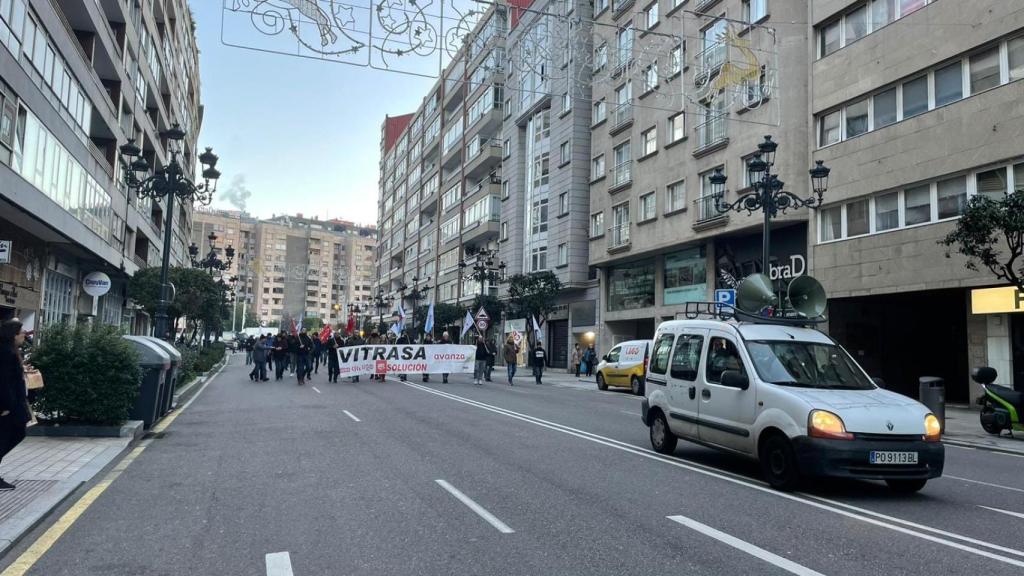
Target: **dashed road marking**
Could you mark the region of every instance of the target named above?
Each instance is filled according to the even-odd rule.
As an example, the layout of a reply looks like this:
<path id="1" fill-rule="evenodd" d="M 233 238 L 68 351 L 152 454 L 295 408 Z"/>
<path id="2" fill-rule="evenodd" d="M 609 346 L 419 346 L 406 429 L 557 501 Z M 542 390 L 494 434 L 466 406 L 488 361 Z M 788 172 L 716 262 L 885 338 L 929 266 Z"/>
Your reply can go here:
<path id="1" fill-rule="evenodd" d="M 293 576 L 292 566 L 290 560 L 290 554 L 287 552 L 279 552 L 275 553 L 270 553 L 266 554 L 265 559 L 267 576 Z"/>
<path id="2" fill-rule="evenodd" d="M 684 516 L 676 515 L 667 517 L 668 519 L 715 539 L 736 549 L 774 565 L 790 573 L 800 576 L 823 576 L 821 573 L 768 551 L 755 545 L 735 537 Z"/>
<path id="3" fill-rule="evenodd" d="M 514 530 L 480 505 L 443 479 L 436 479 L 435 482 L 478 515 L 502 533 L 507 534 L 514 533 Z"/>
<path id="4" fill-rule="evenodd" d="M 357 417 L 347 410 L 343 410 L 344 413 L 354 421 L 357 422 L 361 422 L 361 420 Z"/>

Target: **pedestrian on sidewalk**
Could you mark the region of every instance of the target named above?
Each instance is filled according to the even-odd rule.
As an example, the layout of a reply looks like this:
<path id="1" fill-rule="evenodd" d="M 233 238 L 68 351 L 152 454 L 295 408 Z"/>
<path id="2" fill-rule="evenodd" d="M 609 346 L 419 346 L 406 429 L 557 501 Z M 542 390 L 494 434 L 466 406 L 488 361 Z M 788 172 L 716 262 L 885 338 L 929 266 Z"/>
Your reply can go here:
<path id="1" fill-rule="evenodd" d="M 25 337 L 21 322 L 15 318 L 0 323 L 0 461 L 25 438 L 26 424 L 32 419 L 29 411 L 24 370 L 20 348 L 24 341 Z M 14 485 L 0 478 L 0 490 L 6 491 L 16 489 Z"/>
<path id="2" fill-rule="evenodd" d="M 245 365 L 251 365 L 253 362 L 253 343 L 251 337 L 248 337 L 243 340 L 243 348 L 246 354 L 245 361 Z"/>
<path id="3" fill-rule="evenodd" d="M 593 376 L 593 370 L 597 359 L 597 355 L 594 344 L 590 344 L 584 354 L 584 361 L 586 369 L 586 376 L 589 377 Z"/>
<path id="4" fill-rule="evenodd" d="M 474 385 L 482 385 L 483 379 L 486 374 L 489 351 L 483 337 L 477 335 L 476 340 L 475 362 L 474 371 Z"/>
<path id="5" fill-rule="evenodd" d="M 441 337 L 439 344 L 444 345 L 450 345 L 451 343 L 450 337 L 448 331 L 443 331 Z M 442 373 L 442 379 L 443 377 L 442 383 L 448 383 L 449 373 Z"/>
<path id="6" fill-rule="evenodd" d="M 282 380 L 284 372 L 288 364 L 287 358 L 289 353 L 288 348 L 287 336 L 282 330 L 275 339 L 272 354 L 274 362 L 275 378 L 276 382 Z"/>
<path id="7" fill-rule="evenodd" d="M 506 364 L 508 383 L 512 387 L 514 377 L 516 373 L 519 348 L 515 343 L 513 336 L 510 334 L 503 346 L 503 358 Z"/>
<path id="8" fill-rule="evenodd" d="M 269 380 L 266 374 L 266 364 L 268 353 L 268 348 L 266 344 L 266 336 L 261 334 L 258 341 L 255 343 L 252 354 L 253 360 L 255 366 L 250 374 L 250 380 L 264 382 Z"/>
<path id="9" fill-rule="evenodd" d="M 570 373 L 574 373 L 578 379 L 580 375 L 580 367 L 582 360 L 582 355 L 579 343 L 575 343 L 569 368 Z"/>
<path id="10" fill-rule="evenodd" d="M 533 351 L 533 374 L 538 385 L 542 384 L 542 375 L 547 362 L 547 355 L 542 343 L 538 341 Z"/>

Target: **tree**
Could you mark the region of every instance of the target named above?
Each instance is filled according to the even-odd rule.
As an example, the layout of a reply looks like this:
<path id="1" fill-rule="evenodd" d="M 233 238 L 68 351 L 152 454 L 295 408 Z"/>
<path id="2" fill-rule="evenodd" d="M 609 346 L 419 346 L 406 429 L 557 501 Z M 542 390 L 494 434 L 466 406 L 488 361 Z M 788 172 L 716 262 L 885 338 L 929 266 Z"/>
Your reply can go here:
<path id="1" fill-rule="evenodd" d="M 554 310 L 556 300 L 563 289 L 563 285 L 556 275 L 550 271 L 527 274 L 519 274 L 512 276 L 509 280 L 509 296 L 511 313 L 518 317 L 529 318 L 534 316 L 546 320 L 549 314 Z"/>
<path id="2" fill-rule="evenodd" d="M 436 341 L 440 338 L 440 334 L 464 318 L 466 311 L 457 305 L 442 302 L 435 304 L 434 319 L 434 335 Z"/>
<path id="3" fill-rule="evenodd" d="M 192 329 L 193 339 L 198 332 L 200 323 L 204 323 L 208 330 L 218 330 L 222 324 L 222 308 L 225 296 L 225 287 L 214 280 L 211 275 L 200 269 L 173 267 L 168 272 L 168 280 L 175 287 L 173 299 L 168 306 L 167 313 L 172 326 L 176 329 L 180 318 L 185 317 L 188 323 L 185 330 Z M 152 267 L 137 271 L 130 280 L 128 286 L 128 296 L 143 307 L 151 316 L 155 316 L 159 299 L 159 282 L 160 268 Z"/>
<path id="4" fill-rule="evenodd" d="M 1024 252 L 1024 190 L 1018 190 L 997 201 L 983 195 L 975 195 L 968 202 L 963 214 L 956 223 L 955 228 L 938 242 L 967 258 L 966 268 L 977 272 L 979 264 L 987 269 L 997 278 L 1016 286 L 1018 290 L 1024 291 L 1024 262 L 1021 257 Z M 948 249 L 946 256 L 951 257 Z"/>
<path id="5" fill-rule="evenodd" d="M 324 324 L 322 318 L 315 316 L 308 316 L 303 319 L 301 326 L 312 332 L 319 332 L 322 328 Z"/>

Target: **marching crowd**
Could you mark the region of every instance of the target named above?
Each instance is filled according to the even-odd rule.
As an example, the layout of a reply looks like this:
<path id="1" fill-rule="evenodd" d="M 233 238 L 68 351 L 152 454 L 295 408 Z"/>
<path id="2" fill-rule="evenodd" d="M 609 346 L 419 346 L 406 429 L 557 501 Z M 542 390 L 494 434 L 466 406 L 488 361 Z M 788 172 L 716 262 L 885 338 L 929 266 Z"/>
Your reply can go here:
<path id="1" fill-rule="evenodd" d="M 298 386 L 304 385 L 322 366 L 326 367 L 329 382 L 338 382 L 340 371 L 337 350 L 341 347 L 386 344 L 413 344 L 412 340 L 404 329 L 399 335 L 389 332 L 383 336 L 374 331 L 366 340 L 357 333 L 348 335 L 340 331 L 331 332 L 327 329 L 314 336 L 304 327 L 300 331 L 291 333 L 281 330 L 276 334 L 268 333 L 243 339 L 239 345 L 246 355 L 246 365 L 254 366 L 249 374 L 250 380 L 264 382 L 270 380 L 268 372 L 272 371 L 276 381 L 282 380 L 286 370 L 297 377 Z M 474 384 L 481 385 L 484 381 L 491 382 L 491 376 L 499 350 L 494 342 L 477 335 L 475 339 L 474 370 Z M 549 363 L 547 353 L 540 341 L 525 354 L 537 384 L 541 384 L 543 372 Z M 510 335 L 500 350 L 507 370 L 508 385 L 512 386 L 519 359 L 520 347 Z M 436 343 L 430 334 L 425 335 L 422 344 L 452 344 L 447 330 Z M 370 379 L 384 380 L 384 375 L 371 375 Z M 422 380 L 429 383 L 430 374 L 421 374 Z M 449 373 L 442 375 L 442 383 L 448 383 Z M 351 382 L 359 382 L 360 376 L 350 376 Z M 400 373 L 399 378 L 404 381 L 408 376 Z"/>

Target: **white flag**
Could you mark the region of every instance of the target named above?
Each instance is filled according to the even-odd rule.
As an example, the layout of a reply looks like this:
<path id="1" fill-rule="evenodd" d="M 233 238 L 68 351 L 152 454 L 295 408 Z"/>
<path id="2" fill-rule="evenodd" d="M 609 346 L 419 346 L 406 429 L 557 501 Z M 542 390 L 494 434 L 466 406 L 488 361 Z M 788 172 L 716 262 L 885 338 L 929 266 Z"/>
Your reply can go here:
<path id="1" fill-rule="evenodd" d="M 535 339 L 539 342 L 543 341 L 543 334 L 535 316 L 532 317 L 533 323 L 533 328 L 535 335 Z"/>
<path id="2" fill-rule="evenodd" d="M 393 324 L 392 325 L 389 330 L 390 332 L 394 333 L 396 337 L 400 336 L 401 330 L 402 330 L 401 321 L 400 321 Z"/>
<path id="3" fill-rule="evenodd" d="M 472 329 L 474 325 L 474 321 L 471 313 L 467 309 L 466 315 L 464 319 L 464 324 L 460 336 L 460 340 L 464 337 L 467 332 Z"/>

